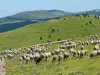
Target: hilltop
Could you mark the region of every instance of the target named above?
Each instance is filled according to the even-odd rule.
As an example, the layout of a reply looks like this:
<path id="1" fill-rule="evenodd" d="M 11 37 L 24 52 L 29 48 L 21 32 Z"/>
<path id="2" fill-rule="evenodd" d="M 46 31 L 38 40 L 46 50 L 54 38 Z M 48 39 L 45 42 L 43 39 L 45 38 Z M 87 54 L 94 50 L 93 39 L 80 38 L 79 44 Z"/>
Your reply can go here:
<path id="1" fill-rule="evenodd" d="M 59 10 L 55 10 L 57 9 L 53 10 L 42 10 L 28 11 L 22 12 L 8 17 L 7 18 L 17 19 L 24 20 L 34 20 L 47 19 L 53 18 L 62 17 L 66 16 L 71 15 L 71 12 L 66 12 Z"/>

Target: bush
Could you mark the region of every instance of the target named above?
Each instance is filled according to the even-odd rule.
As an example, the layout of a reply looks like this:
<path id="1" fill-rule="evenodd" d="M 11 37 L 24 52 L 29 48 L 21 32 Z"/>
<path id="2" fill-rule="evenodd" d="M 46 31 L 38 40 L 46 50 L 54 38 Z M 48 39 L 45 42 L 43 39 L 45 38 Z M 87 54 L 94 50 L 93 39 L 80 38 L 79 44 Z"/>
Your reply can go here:
<path id="1" fill-rule="evenodd" d="M 56 40 L 58 41 L 62 40 L 60 39 L 60 38 Z"/>
<path id="2" fill-rule="evenodd" d="M 88 23 L 85 24 L 88 25 Z"/>
<path id="3" fill-rule="evenodd" d="M 55 32 L 55 29 L 52 29 L 51 31 L 52 33 Z"/>
<path id="4" fill-rule="evenodd" d="M 68 17 L 71 18 L 71 17 L 72 16 Z"/>
<path id="5" fill-rule="evenodd" d="M 51 35 L 47 36 L 50 38 L 51 38 Z"/>
<path id="6" fill-rule="evenodd" d="M 57 31 L 59 32 L 59 28 Z"/>
<path id="7" fill-rule="evenodd" d="M 42 37 L 40 37 L 40 40 L 42 40 Z"/>
<path id="8" fill-rule="evenodd" d="M 90 25 L 92 22 L 93 21 L 89 21 Z"/>
<path id="9" fill-rule="evenodd" d="M 62 19 L 65 20 L 66 20 L 66 18 Z"/>

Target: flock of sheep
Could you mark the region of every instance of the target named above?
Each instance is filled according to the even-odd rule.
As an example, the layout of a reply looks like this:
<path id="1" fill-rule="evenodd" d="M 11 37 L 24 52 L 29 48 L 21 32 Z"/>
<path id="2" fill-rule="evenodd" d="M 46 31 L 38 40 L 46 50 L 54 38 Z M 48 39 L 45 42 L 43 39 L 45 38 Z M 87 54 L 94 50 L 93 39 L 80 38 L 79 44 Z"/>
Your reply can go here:
<path id="1" fill-rule="evenodd" d="M 23 54 L 19 59 L 19 61 L 23 63 L 27 63 L 27 64 L 31 62 L 35 62 L 37 64 L 41 62 L 42 61 L 48 61 L 48 57 L 49 58 L 53 59 L 51 61 L 53 64 L 56 60 L 57 61 L 59 62 L 63 60 L 67 60 L 70 56 L 79 58 L 80 59 L 84 57 L 85 56 L 90 55 L 87 57 L 92 58 L 96 56 L 100 55 L 100 51 L 99 46 L 100 42 L 99 37 L 98 35 L 93 35 L 86 37 L 88 38 L 87 41 L 84 42 L 80 41 L 84 38 L 80 37 L 67 40 L 64 40 L 52 42 L 40 44 L 35 45 L 21 48 L 17 49 L 12 49 L 0 52 L 0 57 L 1 55 L 0 59 L 2 60 L 5 59 L 9 59 L 9 60 L 13 58 L 15 56 L 21 53 L 23 53 Z M 89 45 L 90 45 L 93 47 L 93 51 L 89 53 L 90 52 L 86 49 L 84 48 Z M 57 47 L 59 48 L 53 50 L 51 47 L 51 45 L 53 45 L 54 44 L 59 44 L 61 45 Z M 78 42 L 76 43 L 73 41 L 78 40 Z M 81 49 L 77 50 L 75 50 L 79 47 Z M 50 50 L 52 49 L 52 51 Z"/>

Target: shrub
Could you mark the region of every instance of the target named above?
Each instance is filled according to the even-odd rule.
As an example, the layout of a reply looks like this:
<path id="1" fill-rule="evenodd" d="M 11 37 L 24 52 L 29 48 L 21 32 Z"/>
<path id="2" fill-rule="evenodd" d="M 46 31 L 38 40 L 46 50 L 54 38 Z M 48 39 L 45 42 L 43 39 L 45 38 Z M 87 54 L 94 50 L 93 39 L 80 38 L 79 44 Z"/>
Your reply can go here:
<path id="1" fill-rule="evenodd" d="M 57 31 L 59 32 L 59 28 Z"/>
<path id="2" fill-rule="evenodd" d="M 54 27 L 51 31 L 52 33 L 56 31 L 55 30 Z"/>
<path id="3" fill-rule="evenodd" d="M 89 21 L 90 25 L 92 22 L 93 21 Z"/>
<path id="4" fill-rule="evenodd" d="M 51 38 L 51 35 L 47 36 L 50 38 Z"/>
<path id="5" fill-rule="evenodd" d="M 44 38 L 40 37 L 40 41 L 41 40 Z"/>
<path id="6" fill-rule="evenodd" d="M 85 24 L 88 25 L 88 23 Z"/>
<path id="7" fill-rule="evenodd" d="M 66 18 L 62 19 L 65 20 L 66 20 Z"/>
<path id="8" fill-rule="evenodd" d="M 56 40 L 58 41 L 62 40 L 60 39 L 60 38 Z"/>

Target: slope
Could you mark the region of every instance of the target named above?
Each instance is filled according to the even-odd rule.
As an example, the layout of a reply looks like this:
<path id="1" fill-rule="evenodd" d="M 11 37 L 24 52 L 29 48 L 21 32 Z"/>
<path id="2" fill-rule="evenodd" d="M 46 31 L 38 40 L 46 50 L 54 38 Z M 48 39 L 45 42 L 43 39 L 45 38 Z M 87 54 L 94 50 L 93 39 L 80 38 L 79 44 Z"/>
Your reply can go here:
<path id="1" fill-rule="evenodd" d="M 12 48 L 16 48 L 20 47 L 27 46 L 39 43 L 43 43 L 44 42 L 58 40 L 62 39 L 66 39 L 75 37 L 84 36 L 95 34 L 99 34 L 100 32 L 100 19 L 89 16 L 85 17 L 81 16 L 77 17 L 79 16 L 71 16 L 73 17 L 68 17 L 57 19 L 50 20 L 46 22 L 33 24 L 27 26 L 11 31 L 3 33 L 0 34 L 0 50 L 2 50 Z"/>
<path id="2" fill-rule="evenodd" d="M 33 61 L 31 62 L 30 60 L 29 64 L 26 64 L 24 61 L 20 62 L 19 60 L 21 56 L 27 52 L 27 51 L 23 53 L 23 51 L 19 52 L 21 53 L 17 55 L 13 58 L 9 60 L 6 60 L 6 67 L 5 67 L 7 71 L 6 75 L 100 75 L 100 55 L 95 57 L 96 58 L 90 59 L 92 58 L 88 58 L 91 51 L 93 51 L 93 47 L 94 45 L 92 44 L 88 44 L 90 45 L 84 45 L 86 51 L 87 50 L 88 50 L 88 54 L 86 55 L 82 58 L 80 58 L 76 55 L 77 56 L 73 56 L 71 53 L 68 59 L 67 60 L 63 60 L 59 62 L 56 60 L 53 64 L 52 61 L 52 56 L 48 58 L 48 60 L 47 61 L 43 60 L 38 64 L 34 64 L 36 63 Z M 48 46 L 43 46 L 46 48 L 46 52 L 49 52 L 53 51 L 59 47 L 57 46 L 61 46 L 63 44 L 61 43 L 59 44 L 53 44 L 49 45 L 50 50 L 49 48 L 48 50 Z M 86 37 L 85 37 L 81 40 L 74 40 L 75 43 L 78 43 L 80 41 L 86 42 L 88 38 Z M 81 45 L 80 45 L 76 48 L 74 49 L 78 51 L 79 50 L 80 50 Z M 70 52 L 70 50 L 66 49 L 65 50 L 66 52 Z"/>

